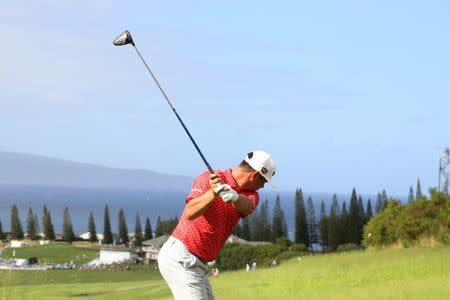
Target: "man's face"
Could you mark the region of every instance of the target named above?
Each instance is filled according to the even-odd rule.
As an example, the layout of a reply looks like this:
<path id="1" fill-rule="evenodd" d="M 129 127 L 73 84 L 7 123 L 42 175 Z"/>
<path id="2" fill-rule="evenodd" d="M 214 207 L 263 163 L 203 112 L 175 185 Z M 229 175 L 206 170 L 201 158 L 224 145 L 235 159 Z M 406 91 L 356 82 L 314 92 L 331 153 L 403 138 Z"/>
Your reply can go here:
<path id="1" fill-rule="evenodd" d="M 253 180 L 253 182 L 255 190 L 262 189 L 267 181 L 260 173 L 256 171 Z"/>

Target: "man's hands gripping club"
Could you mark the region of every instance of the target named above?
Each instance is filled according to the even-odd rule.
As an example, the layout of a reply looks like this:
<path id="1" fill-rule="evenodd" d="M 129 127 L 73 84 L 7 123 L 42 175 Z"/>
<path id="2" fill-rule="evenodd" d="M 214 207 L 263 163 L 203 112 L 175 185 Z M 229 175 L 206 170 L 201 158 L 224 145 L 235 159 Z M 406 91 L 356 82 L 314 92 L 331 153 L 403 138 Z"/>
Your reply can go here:
<path id="1" fill-rule="evenodd" d="M 210 179 L 209 179 L 211 187 L 214 192 L 215 196 L 220 196 L 224 202 L 228 202 L 232 201 L 234 204 L 239 198 L 239 194 L 234 190 L 227 184 L 222 184 L 220 179 L 218 175 L 214 173 L 210 175 Z"/>
<path id="2" fill-rule="evenodd" d="M 245 195 L 241 195 L 234 190 L 227 184 L 223 184 L 218 174 L 214 174 L 210 174 L 209 179 L 210 188 L 207 192 L 200 196 L 194 199 L 191 199 L 186 205 L 186 216 L 189 220 L 193 220 L 197 218 L 203 214 L 208 208 L 211 204 L 215 202 L 220 195 L 224 202 L 232 203 L 233 205 L 240 214 L 245 215 L 251 213 L 252 209 L 252 204 L 249 200 Z"/>

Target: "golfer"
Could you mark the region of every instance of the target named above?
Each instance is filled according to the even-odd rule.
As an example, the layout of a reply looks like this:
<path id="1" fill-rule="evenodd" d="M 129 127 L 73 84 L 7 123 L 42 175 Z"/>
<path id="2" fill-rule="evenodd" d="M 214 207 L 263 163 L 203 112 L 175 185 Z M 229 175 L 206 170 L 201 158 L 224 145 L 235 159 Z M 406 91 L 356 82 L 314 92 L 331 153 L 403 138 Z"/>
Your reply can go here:
<path id="1" fill-rule="evenodd" d="M 177 226 L 168 240 L 162 247 L 158 257 L 158 264 L 160 272 L 170 288 L 175 299 L 214 299 L 212 288 L 208 278 L 208 270 L 207 263 L 216 259 L 223 245 L 241 218 L 245 217 L 255 210 L 259 202 L 259 196 L 256 191 L 261 188 L 268 182 L 272 185 L 272 177 L 275 173 L 276 166 L 270 155 L 262 151 L 254 151 L 247 154 L 241 164 L 233 169 L 221 171 L 217 170 L 212 174 L 206 172 L 198 175 L 186 200 L 186 205 Z"/>

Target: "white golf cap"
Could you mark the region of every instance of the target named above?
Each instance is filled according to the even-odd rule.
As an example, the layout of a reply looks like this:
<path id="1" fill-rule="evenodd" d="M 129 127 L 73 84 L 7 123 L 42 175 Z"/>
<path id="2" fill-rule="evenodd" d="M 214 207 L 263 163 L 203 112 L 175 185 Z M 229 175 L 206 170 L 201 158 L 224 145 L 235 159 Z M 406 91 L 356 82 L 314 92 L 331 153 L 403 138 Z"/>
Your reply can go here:
<path id="1" fill-rule="evenodd" d="M 247 154 L 244 160 L 254 169 L 260 173 L 274 188 L 275 186 L 272 180 L 272 176 L 276 173 L 276 167 L 275 163 L 269 154 L 263 151 L 252 151 Z"/>

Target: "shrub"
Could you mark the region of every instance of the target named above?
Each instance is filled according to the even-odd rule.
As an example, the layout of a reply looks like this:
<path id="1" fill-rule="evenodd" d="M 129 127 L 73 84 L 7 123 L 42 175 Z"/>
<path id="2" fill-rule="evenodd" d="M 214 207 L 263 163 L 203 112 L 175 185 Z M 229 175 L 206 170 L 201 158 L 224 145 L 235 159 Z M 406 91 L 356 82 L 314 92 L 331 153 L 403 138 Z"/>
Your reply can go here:
<path id="1" fill-rule="evenodd" d="M 292 241 L 291 241 L 285 237 L 281 237 L 276 239 L 275 244 L 281 246 L 285 248 L 288 248 L 293 244 Z"/>
<path id="2" fill-rule="evenodd" d="M 256 262 L 258 266 L 270 266 L 273 260 L 276 260 L 278 255 L 287 249 L 283 247 L 278 245 L 270 245 L 256 246 L 246 245 L 230 244 L 226 244 L 222 249 L 219 256 L 216 260 L 216 264 L 220 269 L 227 270 L 232 270 L 241 269 L 245 268 L 246 264 L 251 264 L 252 262 Z"/>
<path id="3" fill-rule="evenodd" d="M 274 259 L 278 264 L 282 262 L 283 261 L 296 257 L 297 257 L 303 254 L 303 253 L 295 251 L 289 250 L 285 251 L 284 251 L 276 256 Z"/>
<path id="4" fill-rule="evenodd" d="M 450 196 L 431 190 L 431 198 L 429 201 L 425 196 L 407 205 L 401 205 L 397 200 L 391 200 L 386 209 L 371 219 L 364 229 L 364 240 L 363 244 L 366 246 L 386 246 L 396 244 L 407 246 L 418 244 L 424 240 L 433 240 L 441 244 L 446 244 L 450 243 L 450 219 L 449 215 L 450 209 Z"/>
<path id="5" fill-rule="evenodd" d="M 362 250 L 362 247 L 356 244 L 352 243 L 346 243 L 348 244 L 339 245 L 336 251 L 337 252 L 344 252 L 357 251 Z"/>
<path id="6" fill-rule="evenodd" d="M 290 247 L 291 252 L 292 251 L 299 252 L 308 252 L 308 249 L 305 244 L 301 243 L 297 243 L 299 244 L 295 244 Z"/>

